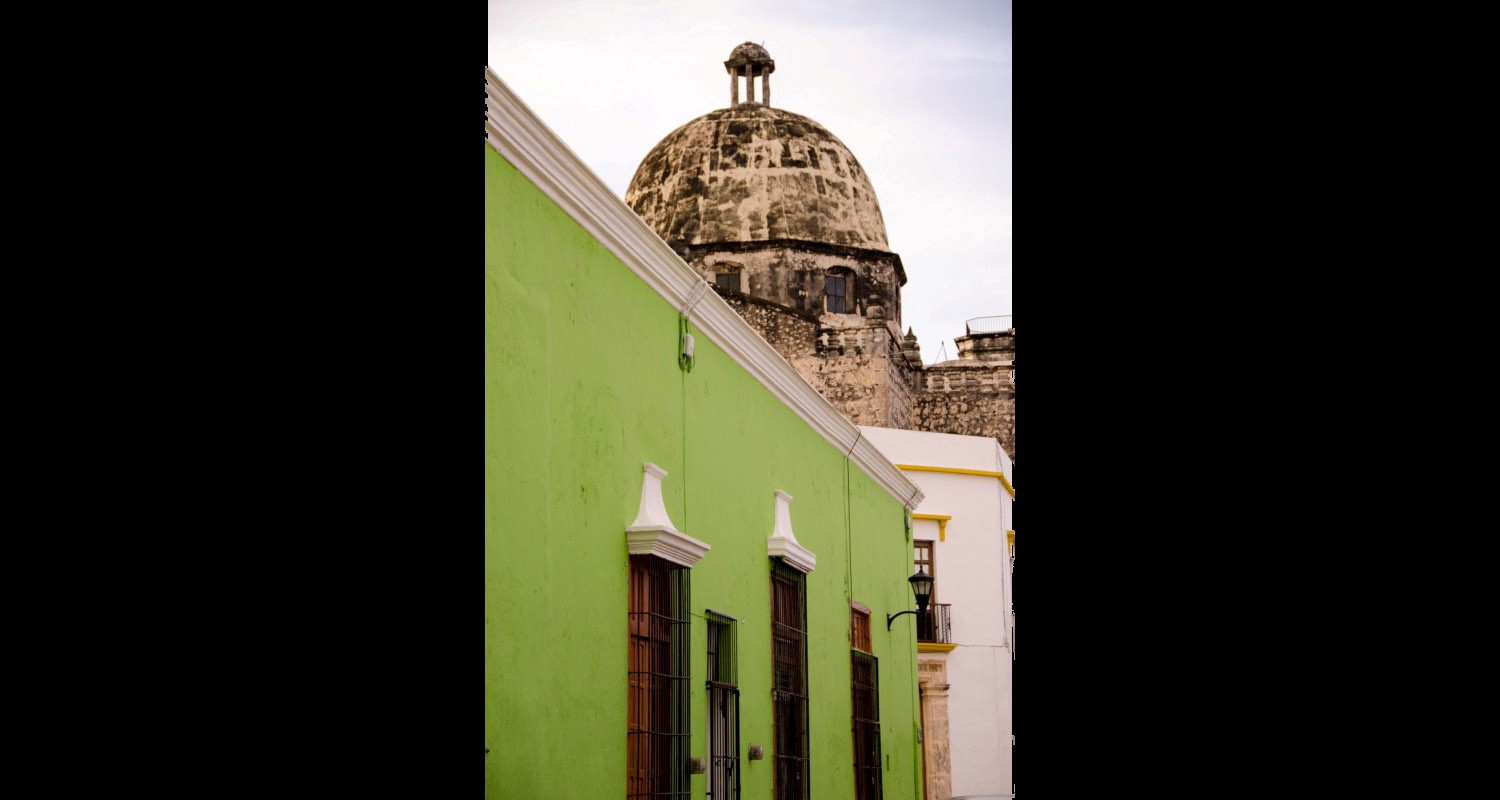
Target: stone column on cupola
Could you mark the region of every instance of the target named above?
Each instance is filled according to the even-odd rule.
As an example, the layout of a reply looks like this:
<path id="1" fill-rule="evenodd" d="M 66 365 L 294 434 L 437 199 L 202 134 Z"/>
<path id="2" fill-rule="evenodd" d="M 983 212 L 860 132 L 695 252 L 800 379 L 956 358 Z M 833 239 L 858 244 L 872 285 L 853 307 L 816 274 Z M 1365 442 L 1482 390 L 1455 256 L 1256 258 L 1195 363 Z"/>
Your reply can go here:
<path id="1" fill-rule="evenodd" d="M 755 78 L 761 78 L 761 89 L 764 97 L 762 104 L 769 106 L 770 96 L 769 74 L 775 70 L 775 63 L 764 48 L 752 42 L 745 42 L 735 48 L 724 65 L 731 78 L 731 107 L 738 106 L 740 102 L 739 91 L 739 80 L 742 75 L 746 85 L 746 96 L 744 102 L 748 104 L 756 104 Z"/>

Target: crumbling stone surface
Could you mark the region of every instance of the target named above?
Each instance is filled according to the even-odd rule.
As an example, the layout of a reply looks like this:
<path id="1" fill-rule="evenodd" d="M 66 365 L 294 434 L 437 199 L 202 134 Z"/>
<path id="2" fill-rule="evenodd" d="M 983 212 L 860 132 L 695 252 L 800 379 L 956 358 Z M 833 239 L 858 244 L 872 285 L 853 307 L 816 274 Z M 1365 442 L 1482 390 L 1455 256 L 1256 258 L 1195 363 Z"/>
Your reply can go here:
<path id="1" fill-rule="evenodd" d="M 907 429 L 911 428 L 914 369 L 903 355 L 897 327 L 878 320 L 842 327 L 826 316 L 823 320 L 742 293 L 716 286 L 721 297 L 838 410 L 856 424 Z"/>
<path id="2" fill-rule="evenodd" d="M 732 51 L 729 58 L 726 62 L 726 67 L 737 66 L 748 64 L 752 64 L 767 71 L 774 71 L 774 63 L 769 53 L 763 46 L 748 41 L 736 46 Z"/>
<path id="3" fill-rule="evenodd" d="M 720 296 L 789 362 L 814 353 L 815 332 L 818 323 L 815 318 L 811 319 L 765 301 L 737 292 L 716 287 Z"/>
<path id="4" fill-rule="evenodd" d="M 1012 367 L 1015 356 L 1015 328 L 1004 331 L 968 334 L 954 340 L 959 354 L 958 359 L 924 367 L 914 405 L 913 425 L 916 429 L 966 435 L 990 436 L 996 438 L 1014 461 L 1014 385 Z"/>
<path id="5" fill-rule="evenodd" d="M 830 131 L 809 118 L 777 108 L 747 103 L 705 114 L 669 134 L 643 159 L 626 192 L 625 200 L 669 245 L 792 239 L 889 251 L 884 223 L 873 187 L 856 158 Z"/>
<path id="6" fill-rule="evenodd" d="M 1014 360 L 1014 330 L 1000 334 L 974 334 L 960 347 L 961 359 L 925 367 L 908 359 L 896 323 L 856 317 L 854 323 L 835 314 L 820 317 L 721 287 L 718 293 L 822 395 L 854 424 L 994 437 L 1014 460 L 1014 391 L 1010 362 Z M 1006 360 L 978 357 L 977 353 L 1007 353 Z"/>
<path id="7" fill-rule="evenodd" d="M 1013 361 L 1015 352 L 1015 330 L 1012 328 L 1006 331 L 982 333 L 970 333 L 954 340 L 961 361 Z"/>
<path id="8" fill-rule="evenodd" d="M 1016 458 L 1014 435 L 1014 385 L 1011 379 L 1011 368 L 1008 362 L 956 360 L 924 367 L 920 380 L 921 389 L 915 395 L 912 425 L 913 429 L 965 435 L 989 436 L 998 439 L 1012 459 Z"/>
<path id="9" fill-rule="evenodd" d="M 888 353 L 858 352 L 851 348 L 841 355 L 835 350 L 792 359 L 791 363 L 829 402 L 855 424 L 899 428 L 910 428 L 911 392 L 903 361 L 891 358 Z"/>
<path id="10" fill-rule="evenodd" d="M 913 394 L 914 370 L 898 352 L 886 361 L 887 374 L 885 381 L 886 398 L 885 420 L 878 424 L 883 427 L 906 429 L 913 429 Z"/>
<path id="11" fill-rule="evenodd" d="M 899 256 L 893 253 L 845 247 L 829 247 L 806 243 L 781 242 L 734 245 L 706 245 L 681 247 L 681 255 L 713 285 L 720 274 L 739 274 L 738 285 L 740 291 L 804 314 L 841 318 L 841 327 L 865 326 L 867 318 L 900 321 L 900 286 L 906 281 Z M 827 281 L 832 274 L 846 278 L 846 314 L 829 314 L 826 297 Z"/>

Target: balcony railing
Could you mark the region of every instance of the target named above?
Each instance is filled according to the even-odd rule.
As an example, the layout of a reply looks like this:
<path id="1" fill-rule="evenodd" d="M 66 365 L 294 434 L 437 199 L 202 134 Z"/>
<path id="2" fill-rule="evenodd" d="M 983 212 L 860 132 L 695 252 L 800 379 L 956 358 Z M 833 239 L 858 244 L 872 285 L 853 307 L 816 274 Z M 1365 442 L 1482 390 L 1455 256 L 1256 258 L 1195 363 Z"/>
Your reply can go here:
<path id="1" fill-rule="evenodd" d="M 951 604 L 934 604 L 929 607 L 928 612 L 925 616 L 920 613 L 916 615 L 918 642 L 923 643 L 951 643 L 951 627 L 950 614 Z"/>
<path id="2" fill-rule="evenodd" d="M 971 335 L 975 333 L 1001 333 L 1014 328 L 1013 315 L 1003 315 L 999 316 L 978 317 L 966 320 L 966 335 Z"/>

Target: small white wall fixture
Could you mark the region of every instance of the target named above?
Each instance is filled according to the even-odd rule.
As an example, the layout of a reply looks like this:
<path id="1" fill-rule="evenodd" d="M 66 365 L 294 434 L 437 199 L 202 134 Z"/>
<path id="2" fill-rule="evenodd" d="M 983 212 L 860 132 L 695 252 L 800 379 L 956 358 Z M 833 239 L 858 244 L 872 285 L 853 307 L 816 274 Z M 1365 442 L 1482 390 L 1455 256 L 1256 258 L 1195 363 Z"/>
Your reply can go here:
<path id="1" fill-rule="evenodd" d="M 683 566 L 693 567 L 712 547 L 676 529 L 665 510 L 660 481 L 669 473 L 649 461 L 643 465 L 644 476 L 638 516 L 634 522 L 626 528 L 627 548 L 630 555 L 653 555 Z"/>
<path id="2" fill-rule="evenodd" d="M 774 558 L 780 558 L 788 565 L 804 573 L 810 573 L 815 567 L 816 555 L 799 544 L 792 530 L 789 507 L 793 497 L 785 492 L 776 491 L 775 529 L 768 541 L 768 554 Z"/>

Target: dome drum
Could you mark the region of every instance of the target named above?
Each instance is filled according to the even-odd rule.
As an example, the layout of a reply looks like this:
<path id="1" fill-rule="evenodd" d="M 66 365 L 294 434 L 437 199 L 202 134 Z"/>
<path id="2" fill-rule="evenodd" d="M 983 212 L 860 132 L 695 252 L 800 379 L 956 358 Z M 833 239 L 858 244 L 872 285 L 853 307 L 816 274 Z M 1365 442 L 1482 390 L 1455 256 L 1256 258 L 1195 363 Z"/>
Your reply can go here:
<path id="1" fill-rule="evenodd" d="M 900 280 L 904 281 L 897 254 L 876 251 L 826 247 L 804 242 L 776 242 L 742 246 L 704 245 L 683 249 L 683 257 L 711 284 L 753 296 L 809 319 L 822 319 L 842 327 L 858 327 L 885 321 L 900 322 Z M 837 280 L 838 292 L 830 292 L 830 279 Z M 829 295 L 837 296 L 836 306 Z"/>

